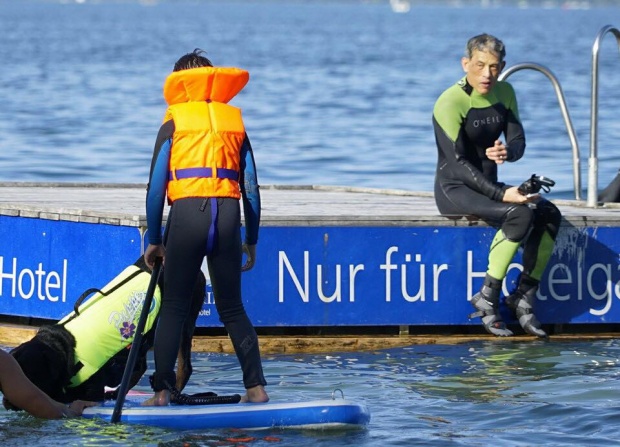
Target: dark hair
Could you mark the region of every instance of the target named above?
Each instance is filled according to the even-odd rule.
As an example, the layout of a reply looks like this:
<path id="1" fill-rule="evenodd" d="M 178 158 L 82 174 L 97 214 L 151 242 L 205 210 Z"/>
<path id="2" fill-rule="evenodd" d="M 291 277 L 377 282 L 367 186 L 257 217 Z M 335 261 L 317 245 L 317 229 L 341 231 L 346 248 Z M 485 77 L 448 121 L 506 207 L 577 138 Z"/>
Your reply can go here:
<path id="1" fill-rule="evenodd" d="M 506 53 L 505 47 L 502 41 L 494 36 L 485 33 L 473 37 L 468 41 L 465 52 L 465 56 L 470 59 L 472 58 L 474 50 L 483 51 L 488 51 L 495 54 L 500 60 L 500 62 L 504 60 Z"/>
<path id="2" fill-rule="evenodd" d="M 207 53 L 199 48 L 197 48 L 192 52 L 184 55 L 175 63 L 173 71 L 179 71 L 193 68 L 206 67 L 213 67 L 211 61 L 206 57 L 202 55 Z"/>

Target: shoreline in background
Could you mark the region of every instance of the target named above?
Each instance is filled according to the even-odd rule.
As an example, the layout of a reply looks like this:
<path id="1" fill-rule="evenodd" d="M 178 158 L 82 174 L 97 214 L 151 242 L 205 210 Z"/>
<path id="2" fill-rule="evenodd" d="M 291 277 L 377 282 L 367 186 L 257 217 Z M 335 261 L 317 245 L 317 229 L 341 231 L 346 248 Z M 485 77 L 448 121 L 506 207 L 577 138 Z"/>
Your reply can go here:
<path id="1" fill-rule="evenodd" d="M 538 8 L 551 9 L 555 8 L 570 9 L 586 9 L 600 7 L 617 7 L 618 3 L 614 0 L 401 0 L 408 3 L 413 7 L 418 6 L 443 6 L 456 8 L 473 6 L 487 8 L 493 8 L 505 6 L 515 6 L 521 8 Z M 26 0 L 29 2 L 75 4 L 130 3 L 139 3 L 145 6 L 150 6 L 162 3 L 186 3 L 188 0 Z M 346 3 L 381 4 L 389 5 L 391 0 L 254 0 L 254 3 Z M 217 3 L 223 0 L 193 0 L 194 3 Z M 226 2 L 242 2 L 245 0 L 228 0 Z"/>

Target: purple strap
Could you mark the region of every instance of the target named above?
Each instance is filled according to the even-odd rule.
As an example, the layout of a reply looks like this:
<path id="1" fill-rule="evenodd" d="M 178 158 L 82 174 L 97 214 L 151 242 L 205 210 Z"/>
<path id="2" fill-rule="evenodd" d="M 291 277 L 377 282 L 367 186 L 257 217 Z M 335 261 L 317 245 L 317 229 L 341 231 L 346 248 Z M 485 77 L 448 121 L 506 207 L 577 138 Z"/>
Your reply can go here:
<path id="1" fill-rule="evenodd" d="M 207 255 L 211 254 L 213 250 L 215 243 L 215 236 L 217 224 L 217 215 L 218 213 L 217 198 L 210 198 L 211 206 L 211 222 L 208 235 L 207 244 Z"/>
<path id="2" fill-rule="evenodd" d="M 176 173 L 176 179 L 199 178 L 212 178 L 212 168 L 208 167 L 201 167 L 199 168 L 184 168 L 169 172 L 169 180 L 173 180 Z M 222 168 L 216 168 L 216 177 L 222 179 L 228 179 L 238 181 L 239 175 L 238 171 L 232 169 Z"/>

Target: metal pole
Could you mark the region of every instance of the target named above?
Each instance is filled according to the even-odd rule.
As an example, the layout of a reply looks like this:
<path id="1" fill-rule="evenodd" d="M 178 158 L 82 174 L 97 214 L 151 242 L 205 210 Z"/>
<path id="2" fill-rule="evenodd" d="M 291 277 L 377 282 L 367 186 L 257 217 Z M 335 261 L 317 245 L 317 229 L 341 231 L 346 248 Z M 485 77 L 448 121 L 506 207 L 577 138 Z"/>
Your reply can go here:
<path id="1" fill-rule="evenodd" d="M 590 148 L 588 164 L 589 169 L 588 180 L 588 185 L 587 206 L 592 207 L 596 207 L 598 203 L 598 150 L 597 146 L 598 138 L 597 134 L 598 128 L 598 72 L 599 58 L 600 42 L 608 32 L 612 32 L 615 36 L 620 49 L 620 31 L 610 25 L 606 25 L 600 30 L 595 40 L 592 51 L 592 70 L 591 93 L 591 110 L 590 114 L 591 118 L 590 131 Z"/>
<path id="2" fill-rule="evenodd" d="M 153 269 L 144 302 L 142 308 L 135 336 L 131 346 L 130 351 L 121 382 L 119 386 L 117 397 L 111 420 L 112 424 L 120 421 L 122 410 L 127 392 L 128 392 L 129 384 L 141 346 L 143 332 L 145 327 L 152 300 L 156 287 L 161 268 L 162 258 L 157 258 Z"/>
<path id="3" fill-rule="evenodd" d="M 581 183 L 580 152 L 578 142 L 566 103 L 562 89 L 559 82 L 553 73 L 547 68 L 539 64 L 526 62 L 510 67 L 502 72 L 499 78 L 501 80 L 505 79 L 515 72 L 525 69 L 531 69 L 543 73 L 551 82 L 556 93 L 572 147 L 573 163 L 574 189 L 575 200 L 581 200 Z"/>

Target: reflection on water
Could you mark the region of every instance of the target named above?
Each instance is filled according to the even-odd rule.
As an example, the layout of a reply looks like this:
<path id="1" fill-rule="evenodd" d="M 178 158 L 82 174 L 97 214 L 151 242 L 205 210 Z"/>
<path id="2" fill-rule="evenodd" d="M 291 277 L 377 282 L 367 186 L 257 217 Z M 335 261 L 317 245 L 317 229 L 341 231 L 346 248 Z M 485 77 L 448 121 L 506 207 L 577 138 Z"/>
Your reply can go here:
<path id="1" fill-rule="evenodd" d="M 264 363 L 272 401 L 329 398 L 334 388 L 343 389 L 346 398 L 365 402 L 371 410 L 371 422 L 366 430 L 322 431 L 270 430 L 265 431 L 213 430 L 182 432 L 140 426 L 112 425 L 102 421 L 84 420 L 42 421 L 14 413 L 0 412 L 0 445 L 23 445 L 44 446 L 54 445 L 209 446 L 371 446 L 450 445 L 469 446 L 492 445 L 613 445 L 620 435 L 616 420 L 620 415 L 619 363 L 620 340 L 570 342 L 516 342 L 494 339 L 455 345 L 419 345 L 376 352 L 265 356 Z M 222 394 L 238 392 L 240 374 L 235 358 L 229 355 L 198 353 L 193 356 L 196 368 L 187 392 L 212 390 Z M 137 388 L 149 390 L 145 378 Z"/>

